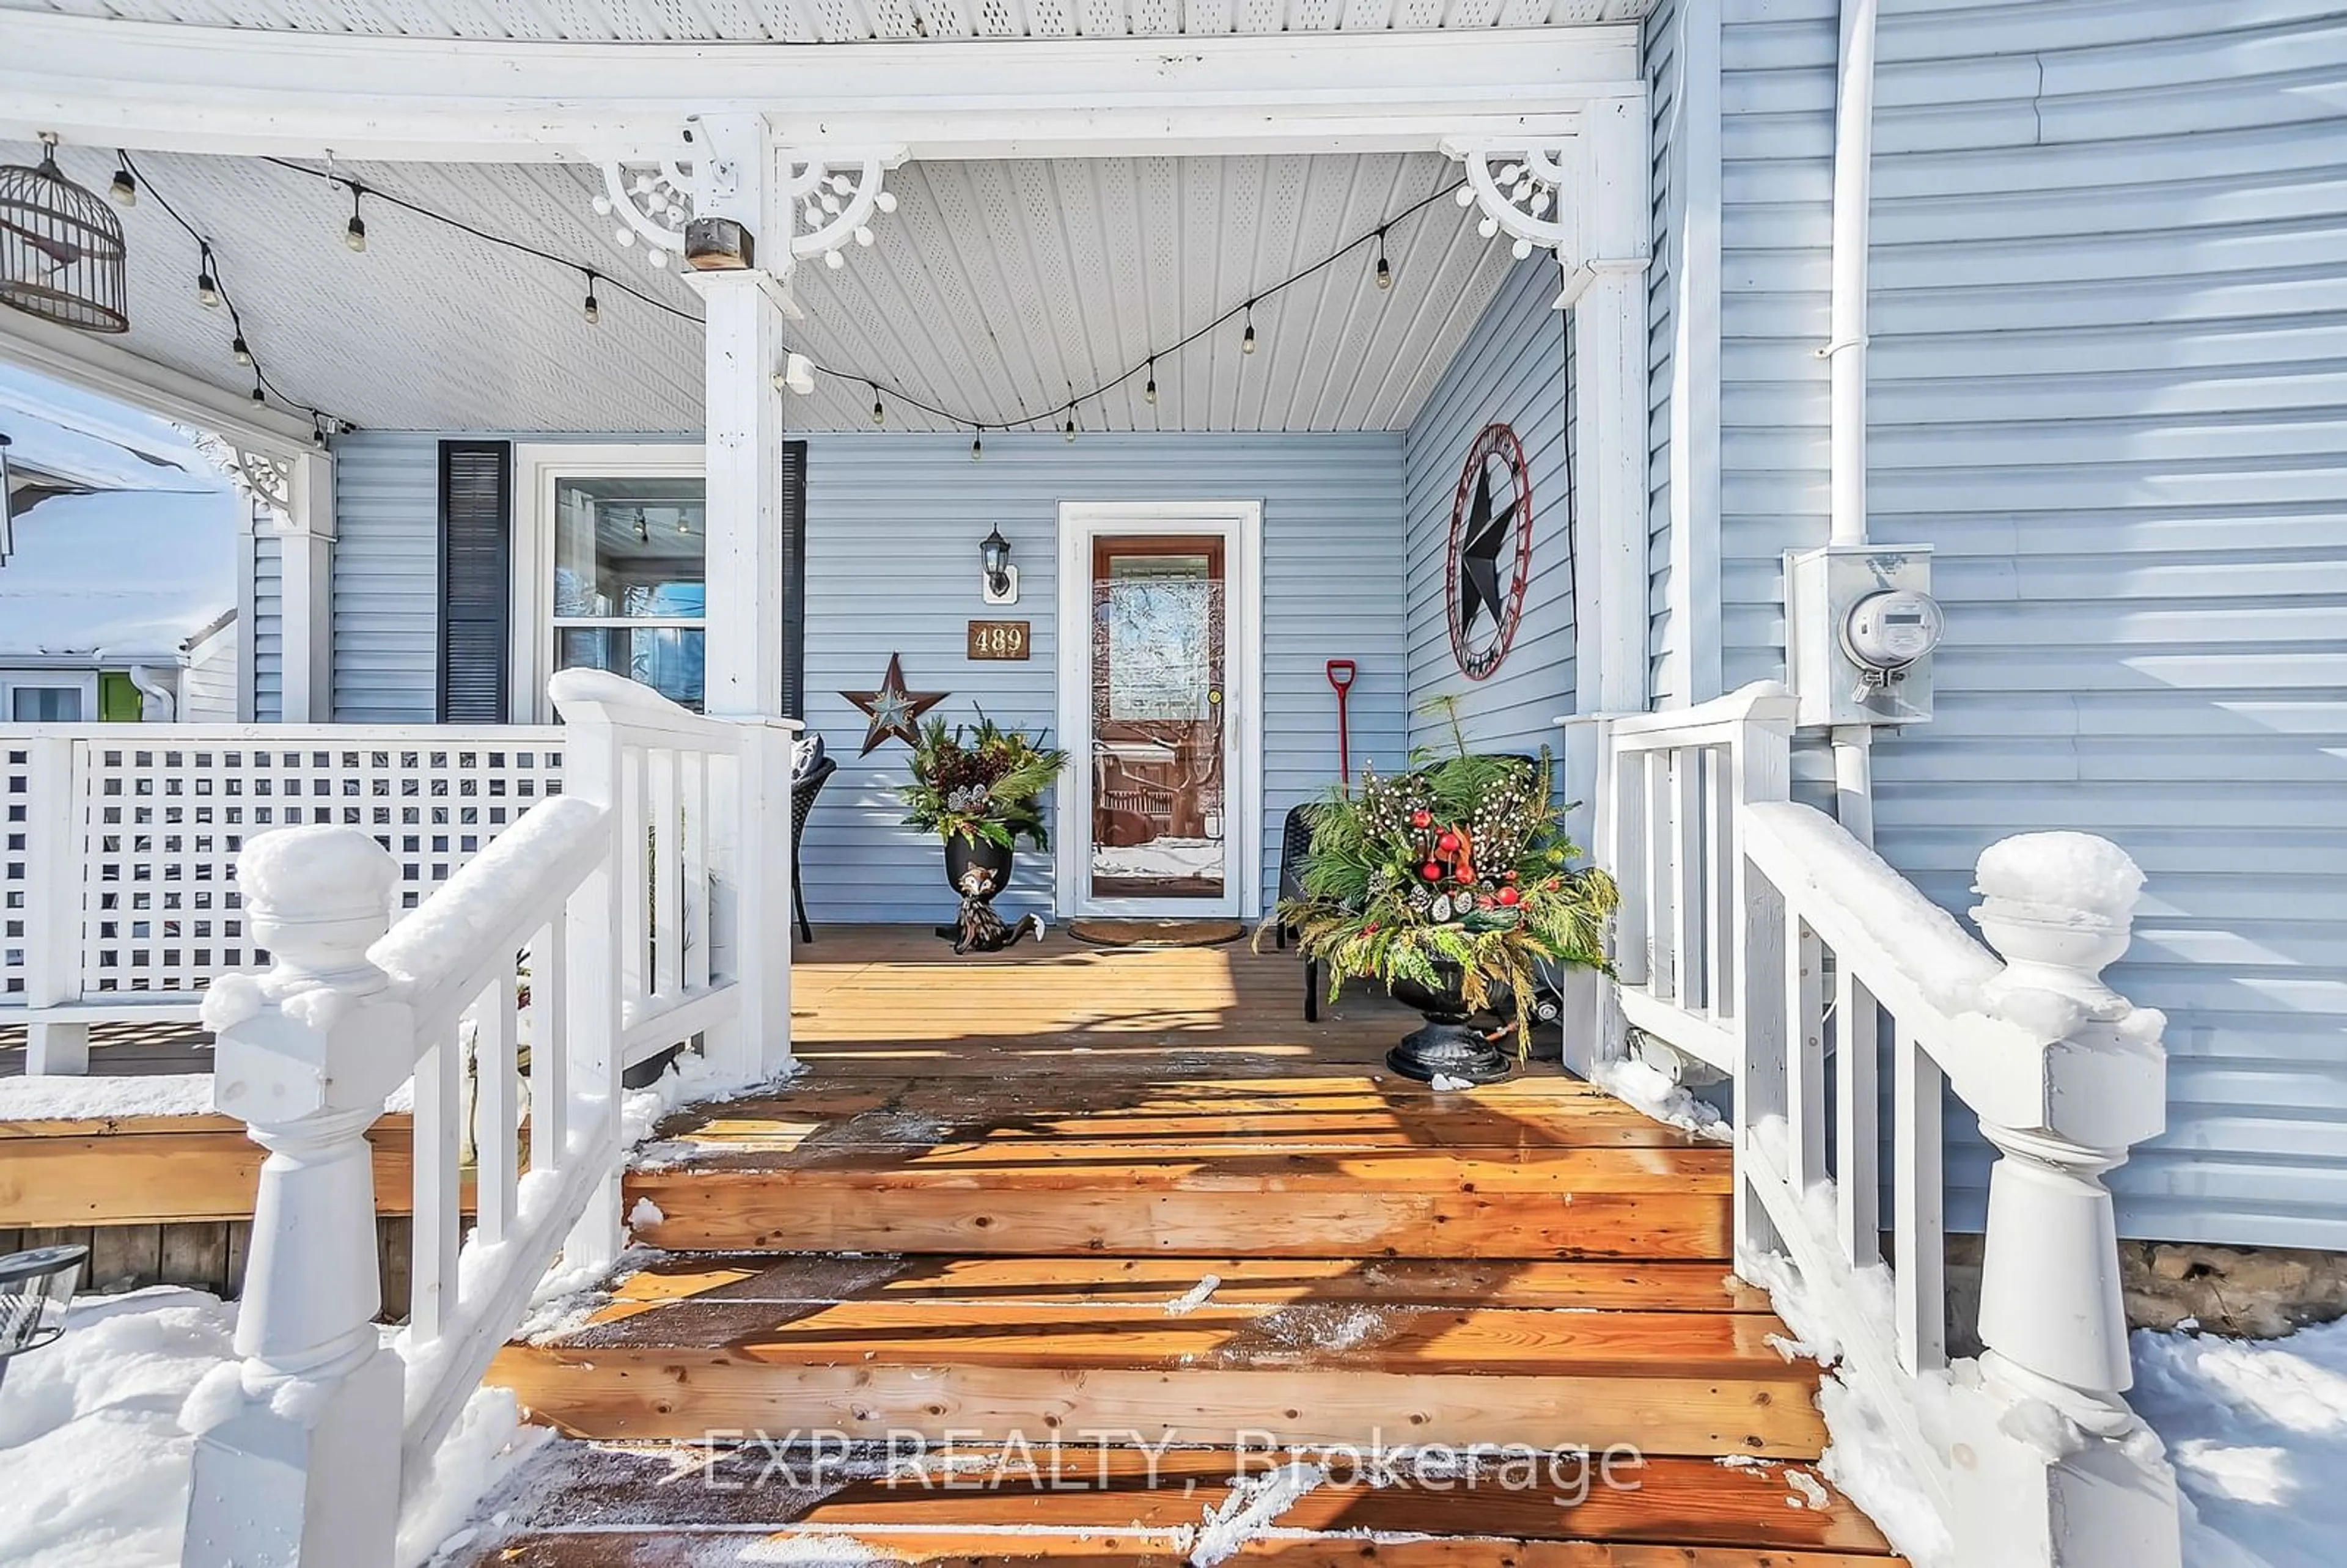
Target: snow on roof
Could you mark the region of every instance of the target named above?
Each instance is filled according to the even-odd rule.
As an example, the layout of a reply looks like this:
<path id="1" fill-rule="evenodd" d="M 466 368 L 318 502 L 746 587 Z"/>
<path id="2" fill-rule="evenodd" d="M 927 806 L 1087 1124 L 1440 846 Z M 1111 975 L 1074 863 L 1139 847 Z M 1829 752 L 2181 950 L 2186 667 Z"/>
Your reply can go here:
<path id="1" fill-rule="evenodd" d="M 9 463 L 92 487 L 96 493 L 44 498 L 15 518 L 15 551 L 0 569 L 0 661 L 28 657 L 102 659 L 113 662 L 172 662 L 187 643 L 236 607 L 237 527 L 244 506 L 226 475 L 199 449 L 190 434 L 166 421 L 16 369 L 0 365 L 0 430 L 10 436 Z"/>
<path id="2" fill-rule="evenodd" d="M 211 491 L 224 483 L 218 466 L 199 449 L 188 431 L 160 418 L 13 366 L 0 364 L 0 433 L 10 436 L 9 462 L 94 489 Z"/>
<path id="3" fill-rule="evenodd" d="M 188 641 L 236 605 L 235 561 L 240 500 L 224 487 L 207 494 L 120 492 L 47 499 L 15 518 L 15 552 L 0 569 L 0 661 L 13 656 L 85 656 L 127 661 L 171 661 Z"/>

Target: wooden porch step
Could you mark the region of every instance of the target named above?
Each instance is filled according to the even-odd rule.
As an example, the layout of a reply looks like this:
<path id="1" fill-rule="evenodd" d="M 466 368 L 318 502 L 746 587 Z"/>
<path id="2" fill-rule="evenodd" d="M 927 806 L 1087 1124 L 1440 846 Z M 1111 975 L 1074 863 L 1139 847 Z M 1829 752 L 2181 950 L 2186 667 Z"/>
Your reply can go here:
<path id="1" fill-rule="evenodd" d="M 1285 1455 L 1082 1447 L 1026 1451 L 971 1446 L 924 1454 L 833 1450 L 821 1472 L 809 1450 L 753 1446 L 717 1450 L 556 1443 L 534 1455 L 487 1505 L 496 1522 L 459 1562 L 463 1568 L 714 1568 L 735 1563 L 886 1562 L 932 1564 L 1052 1563 L 1057 1568 L 1159 1568 L 1206 1560 L 1213 1519 L 1235 1515 Z M 1461 1465 L 1451 1456 L 1389 1456 L 1379 1474 L 1360 1456 L 1329 1453 L 1320 1480 L 1226 1540 L 1234 1562 L 1307 1568 L 1485 1565 L 1533 1568 L 1883 1568 L 1894 1560 L 1875 1527 L 1803 1468 L 1662 1458 L 1615 1471 L 1615 1487 L 1569 1460 L 1507 1470 L 1503 1460 Z"/>
<path id="2" fill-rule="evenodd" d="M 1472 1096 L 1440 1096 L 1405 1081 L 1351 1073 L 1263 1081 L 1069 1079 L 1027 1086 L 860 1080 L 809 1093 L 703 1108 L 674 1122 L 626 1184 L 629 1205 L 650 1200 L 640 1238 L 666 1249 L 908 1252 L 1058 1255 L 1101 1252 L 1308 1258 L 1337 1254 L 1412 1257 L 1717 1259 L 1727 1255 L 1732 1169 L 1729 1152 L 1651 1121 L 1569 1079 L 1539 1079 Z"/>
<path id="3" fill-rule="evenodd" d="M 1227 1297 L 1194 1276 L 1188 1301 L 1154 1277 L 1143 1296 L 1133 1277 L 1163 1261 L 1099 1257 L 1085 1270 L 1048 1279 L 1032 1261 L 1005 1276 L 975 1263 L 962 1273 L 925 1259 L 808 1257 L 749 1275 L 741 1262 L 706 1267 L 705 1285 L 680 1291 L 681 1271 L 645 1286 L 625 1281 L 599 1318 L 548 1342 L 507 1347 L 489 1373 L 541 1419 L 575 1436 L 610 1440 L 695 1439 L 714 1430 L 827 1430 L 880 1441 L 894 1434 L 1047 1441 L 1052 1434 L 1132 1430 L 1147 1444 L 1243 1445 L 1252 1433 L 1284 1443 L 1632 1444 L 1645 1453 L 1815 1459 L 1824 1442 L 1811 1365 L 1788 1363 L 1774 1343 L 1783 1326 L 1716 1276 L 1707 1286 L 1678 1271 L 1645 1284 L 1551 1266 L 1477 1300 L 1474 1276 L 1365 1261 L 1317 1264 L 1306 1279 L 1281 1282 L 1256 1259 Z M 1597 1299 L 1640 1305 L 1595 1310 Z"/>

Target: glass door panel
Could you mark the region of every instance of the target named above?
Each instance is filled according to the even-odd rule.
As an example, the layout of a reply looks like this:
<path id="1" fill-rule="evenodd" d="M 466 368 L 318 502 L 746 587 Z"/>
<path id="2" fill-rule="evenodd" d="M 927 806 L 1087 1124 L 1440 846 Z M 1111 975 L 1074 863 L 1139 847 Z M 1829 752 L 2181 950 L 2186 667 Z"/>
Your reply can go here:
<path id="1" fill-rule="evenodd" d="M 1091 692 L 1092 808 L 1088 895 L 1093 900 L 1223 900 L 1227 894 L 1225 559 L 1222 537 L 1097 538 L 1093 548 Z"/>

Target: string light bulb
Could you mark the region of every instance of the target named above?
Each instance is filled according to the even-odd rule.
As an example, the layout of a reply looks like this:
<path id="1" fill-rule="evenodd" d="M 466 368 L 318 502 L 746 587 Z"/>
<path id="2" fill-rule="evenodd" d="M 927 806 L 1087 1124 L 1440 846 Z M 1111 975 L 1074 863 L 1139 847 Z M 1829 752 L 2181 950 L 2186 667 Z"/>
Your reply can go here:
<path id="1" fill-rule="evenodd" d="M 1144 389 L 1144 398 L 1147 403 L 1153 405 L 1158 402 L 1158 390 L 1153 372 L 1154 359 L 1153 355 L 1148 362 L 1148 376 Z"/>
<path id="2" fill-rule="evenodd" d="M 588 324 L 595 324 L 600 323 L 600 305 L 594 291 L 597 275 L 591 270 L 586 272 L 586 292 L 582 305 L 582 313 Z"/>
<path id="3" fill-rule="evenodd" d="M 246 340 L 241 335 L 236 335 L 232 343 L 232 358 L 239 366 L 251 366 L 254 362 Z"/>
<path id="4" fill-rule="evenodd" d="M 970 455 L 972 462 L 979 462 L 982 456 L 982 435 L 974 434 L 970 447 Z"/>
<path id="5" fill-rule="evenodd" d="M 217 308 L 222 302 L 212 269 L 212 257 L 208 243 L 200 247 L 200 269 L 196 282 L 196 294 L 200 304 L 206 308 Z"/>
<path id="6" fill-rule="evenodd" d="M 257 405 L 265 405 L 267 400 L 263 384 L 257 378 L 251 393 L 251 401 Z"/>
<path id="7" fill-rule="evenodd" d="M 1063 436 L 1066 441 L 1071 443 L 1075 441 L 1077 434 L 1077 424 L 1071 410 L 1063 428 Z"/>
<path id="8" fill-rule="evenodd" d="M 1389 290 L 1392 281 L 1392 272 L 1386 252 L 1385 243 L 1387 231 L 1382 226 L 1378 231 L 1378 252 L 1375 269 L 1375 285 L 1381 291 Z"/>
<path id="9" fill-rule="evenodd" d="M 871 422 L 876 427 L 886 425 L 886 410 L 876 384 L 868 384 L 873 385 L 875 399 L 871 412 Z"/>
<path id="10" fill-rule="evenodd" d="M 1253 300 L 1246 302 L 1246 323 L 1243 335 L 1241 347 L 1244 354 L 1252 354 L 1255 352 L 1257 343 L 1255 328 L 1252 321 L 1252 313 Z"/>
<path id="11" fill-rule="evenodd" d="M 138 191 L 137 179 L 128 165 L 128 161 L 118 154 L 118 167 L 110 182 L 108 192 L 110 199 L 118 206 L 128 209 L 136 206 Z"/>
<path id="12" fill-rule="evenodd" d="M 364 253 L 367 248 L 367 236 L 365 224 L 360 211 L 361 187 L 353 181 L 349 187 L 352 197 L 353 211 L 343 231 L 343 242 L 354 253 Z"/>
<path id="13" fill-rule="evenodd" d="M 328 438 L 322 416 L 313 411 L 313 445 L 319 449 L 324 450 L 328 444 Z"/>

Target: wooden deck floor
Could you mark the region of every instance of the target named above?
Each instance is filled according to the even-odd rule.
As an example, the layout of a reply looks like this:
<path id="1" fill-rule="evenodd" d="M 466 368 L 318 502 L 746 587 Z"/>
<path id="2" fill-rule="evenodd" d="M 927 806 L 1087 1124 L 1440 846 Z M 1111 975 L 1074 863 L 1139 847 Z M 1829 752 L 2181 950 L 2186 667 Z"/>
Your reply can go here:
<path id="1" fill-rule="evenodd" d="M 1387 1071 L 1383 1053 L 1417 1019 L 1378 994 L 1350 993 L 1307 1024 L 1296 956 L 1246 948 L 1092 949 L 1061 935 L 994 957 L 958 958 L 926 930 L 827 929 L 794 958 L 794 1041 L 809 1071 L 782 1093 L 693 1108 L 665 1123 L 623 1189 L 637 1239 L 666 1251 L 620 1277 L 590 1322 L 505 1352 L 490 1375 L 566 1435 L 487 1506 L 497 1519 L 469 1563 L 550 1567 L 817 1562 L 1174 1563 L 1190 1559 L 1208 1512 L 1232 1512 L 1248 1444 L 1380 1450 L 1413 1445 L 1634 1446 L 1646 1460 L 1637 1486 L 1573 1502 L 1542 1488 L 1320 1482 L 1271 1519 L 1243 1561 L 1644 1568 L 1880 1568 L 1887 1547 L 1870 1521 L 1817 1485 L 1816 1367 L 1783 1358 L 1767 1298 L 1728 1277 L 1729 1156 L 1546 1066 L 1471 1093 L 1440 1093 Z M 814 1489 L 757 1484 L 760 1457 L 706 1437 L 798 1429 L 857 1443 L 855 1480 Z M 1049 1450 L 1050 1476 L 941 1487 L 925 1470 Z M 885 1451 L 930 1444 L 909 1474 Z M 1122 1447 L 1092 1448 L 1082 1433 L 1132 1433 Z"/>
<path id="2" fill-rule="evenodd" d="M 1303 969 L 1294 952 L 1252 951 L 1245 940 L 1210 948 L 1142 949 L 1092 948 L 1055 928 L 1040 944 L 1023 943 L 1001 954 L 958 957 L 928 928 L 893 926 L 818 928 L 818 941 L 794 950 L 794 1035 L 799 1056 L 826 1075 L 1057 1075 L 1174 1077 L 1204 1073 L 1246 1077 L 1307 1076 L 1337 1067 L 1373 1067 L 1417 1016 L 1369 988 L 1352 987 L 1313 1024 L 1303 1019 Z"/>

